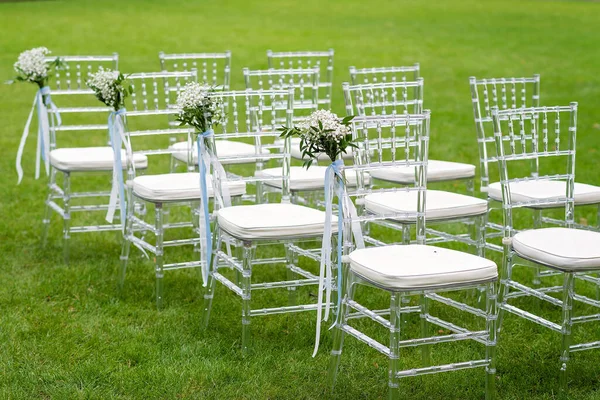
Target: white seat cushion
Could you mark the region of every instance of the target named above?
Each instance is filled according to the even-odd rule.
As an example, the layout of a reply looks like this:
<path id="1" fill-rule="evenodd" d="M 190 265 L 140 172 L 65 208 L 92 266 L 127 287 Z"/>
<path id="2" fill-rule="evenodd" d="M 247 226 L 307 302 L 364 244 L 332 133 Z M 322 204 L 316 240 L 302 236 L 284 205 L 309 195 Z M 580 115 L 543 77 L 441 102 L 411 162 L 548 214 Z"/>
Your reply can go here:
<path id="1" fill-rule="evenodd" d="M 300 149 L 300 138 L 294 137 L 290 139 L 290 147 L 291 145 L 290 153 L 291 157 L 299 160 L 303 159 L 301 150 Z M 317 160 L 320 162 L 331 162 L 330 158 L 324 153 L 317 153 Z M 353 159 L 353 153 L 351 148 L 347 152 L 342 154 L 342 159 L 349 160 Z M 275 142 L 279 145 L 283 145 L 282 139 Z"/>
<path id="2" fill-rule="evenodd" d="M 50 152 L 50 162 L 52 166 L 61 171 L 107 171 L 113 169 L 114 155 L 112 147 L 108 146 L 102 147 L 64 148 L 55 149 Z M 148 160 L 146 156 L 141 154 L 134 154 L 133 157 L 135 168 L 142 169 L 147 168 Z M 123 168 L 126 168 L 126 154 L 125 150 L 121 150 L 121 159 L 123 164 Z"/>
<path id="3" fill-rule="evenodd" d="M 474 178 L 476 167 L 470 164 L 433 160 L 429 160 L 427 167 L 427 181 L 430 182 Z M 370 171 L 373 178 L 374 178 L 396 183 L 409 184 L 414 182 L 415 178 L 415 167 L 404 167 L 400 166 L 392 168 L 384 168 Z"/>
<path id="4" fill-rule="evenodd" d="M 292 166 L 290 170 L 290 190 L 295 191 L 324 190 L 325 173 L 328 167 L 322 166 L 314 166 L 314 165 L 307 169 L 304 167 Z M 282 177 L 282 168 L 271 168 L 260 171 L 257 175 L 263 177 Z M 346 178 L 348 186 L 356 186 L 357 182 L 355 171 L 348 169 L 346 172 Z M 267 185 L 279 188 L 281 188 L 282 184 L 281 178 L 276 180 L 268 181 L 263 182 Z M 370 180 L 368 175 L 365 174 L 365 184 L 368 184 Z"/>
<path id="5" fill-rule="evenodd" d="M 255 147 L 254 145 L 242 142 L 226 140 L 218 140 L 215 142 L 217 155 L 219 159 L 223 158 L 240 157 L 255 157 L 256 153 Z M 173 155 L 173 157 L 180 161 L 187 163 L 188 161 L 188 142 L 178 142 L 170 146 L 171 149 L 176 151 Z M 240 164 L 252 162 L 247 160 L 224 160 L 222 164 Z M 197 164 L 197 148 L 195 144 L 192 147 L 194 165 Z M 262 154 L 270 154 L 269 149 L 262 149 Z"/>
<path id="6" fill-rule="evenodd" d="M 520 255 L 526 258 L 567 271 L 587 269 L 600 269 L 600 233 L 591 231 L 555 227 L 529 230 L 517 233 L 512 239 L 512 248 Z"/>
<path id="7" fill-rule="evenodd" d="M 278 239 L 322 235 L 324 229 L 325 213 L 319 210 L 294 204 L 272 203 L 274 204 L 265 204 L 234 206 L 221 209 L 218 213 L 218 222 L 220 227 L 232 236 L 242 239 Z M 337 219 L 333 215 L 332 224 L 332 231 L 337 231 Z"/>
<path id="8" fill-rule="evenodd" d="M 496 264 L 492 261 L 471 254 L 439 247 L 424 245 L 389 245 L 391 246 L 370 247 L 353 251 L 349 256 L 351 270 L 370 281 L 387 288 L 396 289 L 413 289 L 456 286 L 495 280 L 498 275 Z"/>
<path id="9" fill-rule="evenodd" d="M 514 202 L 524 202 L 556 198 L 565 198 L 566 192 L 566 182 L 560 181 L 538 180 L 540 181 L 527 181 L 510 183 L 511 199 Z M 581 205 L 584 204 L 593 204 L 600 203 L 600 187 L 581 183 L 575 183 L 574 188 L 574 196 L 575 204 Z M 500 182 L 489 184 L 488 191 L 488 196 L 497 201 L 502 201 L 502 191 Z M 539 208 L 551 208 L 556 206 L 546 205 Z M 563 205 L 558 206 L 563 207 Z"/>
<path id="10" fill-rule="evenodd" d="M 426 220 L 435 220 L 461 217 L 485 214 L 487 211 L 487 201 L 474 197 L 450 192 L 433 190 L 427 190 L 426 199 Z M 417 198 L 418 192 L 414 191 L 399 191 L 393 192 L 385 192 L 372 194 L 365 197 L 365 206 L 368 211 L 379 215 L 411 213 L 405 216 L 399 215 L 394 219 L 401 221 L 412 222 L 416 220 L 415 214 L 417 210 Z"/>
<path id="11" fill-rule="evenodd" d="M 133 192 L 138 196 L 144 199 L 154 201 L 173 201 L 196 200 L 200 200 L 200 177 L 199 173 L 191 172 L 186 173 L 175 173 L 156 175 L 137 176 L 133 181 Z M 227 181 L 229 192 L 231 196 L 239 196 L 245 194 L 246 190 L 245 182 L 239 181 Z M 213 196 L 213 190 L 211 177 L 207 175 L 207 192 L 210 198 Z"/>

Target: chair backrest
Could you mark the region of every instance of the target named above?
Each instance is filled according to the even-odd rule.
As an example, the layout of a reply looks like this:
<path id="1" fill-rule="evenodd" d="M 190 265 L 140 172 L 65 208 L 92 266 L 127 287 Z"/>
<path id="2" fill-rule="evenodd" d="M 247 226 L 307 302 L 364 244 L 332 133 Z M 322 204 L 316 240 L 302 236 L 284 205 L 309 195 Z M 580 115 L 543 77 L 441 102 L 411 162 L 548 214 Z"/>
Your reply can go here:
<path id="1" fill-rule="evenodd" d="M 355 117 L 352 122 L 353 136 L 358 147 L 354 153 L 355 160 L 352 170 L 356 173 L 357 185 L 355 190 L 348 190 L 348 194 L 356 199 L 356 204 L 364 205 L 366 196 L 389 192 L 413 192 L 416 205 L 413 212 L 384 212 L 375 214 L 367 211 L 359 213 L 358 218 L 360 222 L 395 219 L 400 216 L 414 220 L 416 224 L 417 241 L 420 245 L 425 243 L 425 210 L 426 182 L 430 125 L 430 113 L 428 109 L 419 114 L 401 114 L 382 116 L 363 116 Z M 368 175 L 376 170 L 399 168 L 397 167 L 414 168 L 415 172 L 413 184 L 400 187 L 392 185 L 375 187 L 369 184 Z M 348 218 L 356 220 L 350 216 L 345 216 Z"/>
<path id="2" fill-rule="evenodd" d="M 289 201 L 290 146 L 289 139 L 282 141 L 278 141 L 280 133 L 277 129 L 281 126 L 281 121 L 285 120 L 287 125 L 291 126 L 294 110 L 294 91 L 292 87 L 286 90 L 254 90 L 219 92 L 215 92 L 210 95 L 221 106 L 225 121 L 218 126 L 214 127 L 216 147 L 216 154 L 220 162 L 229 166 L 228 176 L 233 180 L 237 180 L 257 185 L 256 202 L 262 202 L 259 184 L 270 181 L 281 181 L 282 195 L 282 201 Z M 219 153 L 219 141 L 238 141 L 254 145 L 254 151 L 241 154 L 227 154 Z M 281 173 L 265 175 L 259 172 L 268 167 L 281 167 Z M 246 164 L 236 169 L 236 164 Z M 248 164 L 255 167 L 249 169 Z"/>
<path id="3" fill-rule="evenodd" d="M 415 81 L 406 81 L 379 83 L 352 85 L 348 83 L 343 83 L 343 89 L 347 115 L 363 116 L 392 115 L 413 113 L 418 114 L 422 112 L 423 106 L 423 89 L 424 81 L 422 77 Z"/>
<path id="4" fill-rule="evenodd" d="M 353 66 L 349 67 L 350 81 L 352 85 L 363 84 L 380 83 L 404 81 L 416 81 L 420 76 L 420 66 L 418 62 L 413 65 L 409 66 L 381 67 L 369 68 L 364 68 L 358 69 Z"/>
<path id="5" fill-rule="evenodd" d="M 513 228 L 512 209 L 522 207 L 536 208 L 564 206 L 566 222 L 572 224 L 574 217 L 574 186 L 577 119 L 577 103 L 573 102 L 568 106 L 562 106 L 507 109 L 502 110 L 495 106 L 491 110 L 497 160 L 499 165 L 501 186 L 505 217 L 505 229 L 512 234 Z M 565 196 L 518 201 L 511 196 L 511 187 L 515 184 L 542 183 L 560 181 L 564 184 Z"/>
<path id="6" fill-rule="evenodd" d="M 174 136 L 189 141 L 193 132 L 192 128 L 186 126 L 176 127 L 171 125 L 165 116 L 175 116 L 179 111 L 176 106 L 177 96 L 187 83 L 197 81 L 196 70 L 191 71 L 134 73 L 127 76 L 134 91 L 126 100 L 127 137 L 134 152 L 148 156 L 161 155 L 172 155 L 178 151 L 170 147 L 169 139 Z"/>
<path id="7" fill-rule="evenodd" d="M 160 66 L 162 71 L 186 71 L 197 70 L 198 78 L 199 81 L 219 88 L 225 91 L 230 90 L 231 51 L 226 51 L 222 53 L 195 53 L 167 54 L 163 52 L 159 53 Z"/>
<path id="8" fill-rule="evenodd" d="M 291 88 L 294 90 L 294 116 L 296 121 L 305 116 L 318 109 L 319 105 L 319 79 L 320 75 L 319 68 L 284 69 L 252 70 L 246 68 L 243 69 L 244 78 L 247 89 L 262 90 L 287 90 Z"/>
<path id="9" fill-rule="evenodd" d="M 286 52 L 274 52 L 271 50 L 267 50 L 268 65 L 269 69 L 273 68 L 278 69 L 304 69 L 319 68 L 320 76 L 318 84 L 321 89 L 321 94 L 318 100 L 320 106 L 326 109 L 330 109 L 331 105 L 333 77 L 333 72 L 334 50 L 330 49 L 327 51 L 308 51 Z"/>
<path id="10" fill-rule="evenodd" d="M 491 109 L 497 106 L 500 110 L 530 107 L 538 107 L 540 103 L 540 75 L 534 75 L 530 77 L 497 78 L 479 79 L 470 76 L 470 84 L 475 125 L 476 126 L 480 165 L 481 191 L 486 193 L 490 182 L 490 166 L 495 165 L 495 141 L 493 136 L 492 117 Z"/>
<path id="11" fill-rule="evenodd" d="M 50 150 L 57 148 L 57 133 L 73 133 L 72 138 L 77 137 L 75 144 L 80 145 L 90 145 L 90 134 L 101 132 L 103 137 L 107 129 L 106 114 L 110 109 L 98 102 L 93 91 L 86 84 L 91 74 L 95 73 L 101 68 L 117 70 L 119 57 L 116 52 L 111 55 L 87 55 L 59 56 L 62 66 L 53 70 L 48 84 L 51 90 L 52 100 L 58 109 L 48 109 L 50 125 Z M 48 62 L 53 60 L 57 57 L 47 57 Z M 60 125 L 58 121 L 58 115 L 60 115 Z"/>

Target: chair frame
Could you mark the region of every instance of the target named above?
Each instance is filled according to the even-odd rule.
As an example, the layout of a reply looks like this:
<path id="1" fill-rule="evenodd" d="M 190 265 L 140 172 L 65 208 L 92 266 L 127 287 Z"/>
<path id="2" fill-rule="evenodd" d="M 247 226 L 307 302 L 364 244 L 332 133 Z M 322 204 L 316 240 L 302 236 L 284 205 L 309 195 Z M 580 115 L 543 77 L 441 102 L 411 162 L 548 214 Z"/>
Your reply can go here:
<path id="1" fill-rule="evenodd" d="M 393 218 L 395 215 L 377 215 L 360 213 L 354 217 L 344 208 L 343 282 L 339 312 L 335 321 L 329 371 L 329 381 L 333 391 L 338 373 L 345 335 L 350 335 L 389 358 L 389 399 L 400 399 L 399 386 L 400 378 L 469 368 L 486 367 L 486 399 L 495 399 L 496 294 L 494 281 L 422 289 L 402 290 L 386 288 L 352 271 L 347 263 L 347 257 L 357 246 L 352 240 L 352 223 L 363 224 Z M 354 120 L 355 131 L 360 132 L 377 126 L 381 127 L 390 124 L 401 127 L 407 126 L 407 135 L 412 128 L 415 132 L 411 140 L 402 140 L 407 153 L 414 146 L 414 157 L 407 154 L 406 159 L 389 162 L 380 161 L 366 164 L 362 155 L 369 152 L 370 142 L 366 134 L 358 141 L 359 145 L 354 168 L 363 174 L 374 168 L 383 168 L 397 164 L 415 167 L 415 186 L 401 190 L 413 190 L 418 192 L 418 206 L 415 215 L 417 244 L 426 244 L 425 214 L 427 182 L 426 174 L 429 137 L 429 111 L 419 114 L 398 115 L 379 117 L 379 121 L 361 118 Z M 485 345 L 485 355 L 483 359 L 433 366 L 430 362 L 430 348 L 432 344 L 461 341 L 472 340 Z M 431 300 L 485 319 L 485 329 L 474 331 L 431 315 L 429 307 Z M 358 284 L 389 291 L 391 295 L 390 310 L 371 310 L 355 301 L 354 295 Z M 389 330 L 389 347 L 370 337 L 349 324 L 349 319 L 368 318 Z M 485 292 L 486 306 L 483 310 L 438 294 L 439 292 L 473 289 Z M 420 346 L 422 355 L 422 368 L 400 370 L 400 348 Z M 420 317 L 421 338 L 403 340 L 402 335 L 407 315 L 417 313 Z M 429 336 L 431 326 L 451 330 L 451 334 L 440 336 Z M 360 204 L 360 198 L 370 193 L 360 190 L 347 193 Z M 418 296 L 420 300 L 417 306 L 403 306 L 409 296 Z M 389 320 L 382 317 L 389 314 Z"/>
<path id="2" fill-rule="evenodd" d="M 420 77 L 420 63 L 416 63 L 411 66 L 379 67 L 357 69 L 354 65 L 349 67 L 350 81 L 351 85 L 365 84 L 382 83 L 402 81 L 417 81 Z M 412 73 L 411 79 L 407 79 L 407 73 Z M 391 80 L 388 80 L 388 75 L 391 75 Z M 400 80 L 397 75 L 402 75 Z"/>

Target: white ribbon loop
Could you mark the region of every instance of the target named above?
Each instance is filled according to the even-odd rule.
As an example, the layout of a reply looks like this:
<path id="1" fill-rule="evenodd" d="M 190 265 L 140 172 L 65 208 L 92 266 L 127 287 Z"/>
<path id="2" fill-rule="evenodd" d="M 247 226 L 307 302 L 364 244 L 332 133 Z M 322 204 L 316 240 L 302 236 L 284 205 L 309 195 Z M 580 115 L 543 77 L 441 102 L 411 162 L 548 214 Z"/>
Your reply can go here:
<path id="1" fill-rule="evenodd" d="M 106 216 L 106 220 L 112 224 L 117 207 L 117 202 L 119 202 L 120 213 L 120 217 L 123 233 L 125 228 L 127 207 L 124 190 L 123 165 L 121 157 L 121 149 L 124 144 L 126 151 L 127 162 L 133 163 L 133 152 L 130 144 L 125 135 L 124 123 L 122 118 L 126 113 L 126 109 L 122 108 L 120 110 L 109 114 L 108 121 L 108 127 L 113 153 L 113 164 L 112 185 L 108 209 Z"/>
<path id="2" fill-rule="evenodd" d="M 16 160 L 16 168 L 18 176 L 18 183 L 19 185 L 23 177 L 22 160 L 24 149 L 29 133 L 30 127 L 34 112 L 37 108 L 38 122 L 38 132 L 36 156 L 35 177 L 38 180 L 40 173 L 40 166 L 42 158 L 45 165 L 46 173 L 49 174 L 50 166 L 49 154 L 50 150 L 50 130 L 48 114 L 48 107 L 53 111 L 58 125 L 61 125 L 61 119 L 57 108 L 51 100 L 50 92 L 50 88 L 46 86 L 37 91 L 19 144 Z"/>

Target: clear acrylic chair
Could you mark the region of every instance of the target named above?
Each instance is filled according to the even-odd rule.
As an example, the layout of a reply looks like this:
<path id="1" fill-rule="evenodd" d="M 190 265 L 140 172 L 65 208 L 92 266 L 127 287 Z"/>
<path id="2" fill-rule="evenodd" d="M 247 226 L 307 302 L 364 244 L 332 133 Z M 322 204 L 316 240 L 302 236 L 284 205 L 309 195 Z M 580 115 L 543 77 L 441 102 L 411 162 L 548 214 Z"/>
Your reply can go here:
<path id="1" fill-rule="evenodd" d="M 478 79 L 474 77 L 470 77 L 470 83 L 475 124 L 476 128 L 480 162 L 481 192 L 487 194 L 490 205 L 490 211 L 497 209 L 502 200 L 502 191 L 500 182 L 490 181 L 490 176 L 497 174 L 496 168 L 497 164 L 493 132 L 491 111 L 493 107 L 497 107 L 501 110 L 534 107 L 540 107 L 540 74 L 529 77 L 513 77 Z M 598 214 L 600 218 L 600 187 L 576 182 L 575 199 L 577 205 L 587 205 L 594 204 L 598 205 Z M 554 186 L 550 183 L 544 183 L 533 186 L 524 183 L 513 187 L 513 192 L 517 192 L 526 198 L 536 197 L 538 192 L 562 194 L 562 187 Z M 565 222 L 550 217 L 543 214 L 541 209 L 532 208 L 533 216 L 533 228 L 541 228 L 544 223 L 558 225 Z M 503 228 L 501 223 L 496 223 L 492 220 L 488 222 L 489 233 L 487 238 L 502 237 Z M 502 252 L 503 246 L 488 241 L 487 248 L 493 250 Z M 533 178 L 538 174 L 534 167 L 531 172 Z M 581 229 L 590 229 L 590 227 L 577 225 Z"/>
<path id="2" fill-rule="evenodd" d="M 419 78 L 415 81 L 394 81 L 352 85 L 343 82 L 343 88 L 347 115 L 365 116 L 390 115 L 412 113 L 420 113 L 423 108 L 423 94 L 424 82 L 423 78 Z M 430 160 L 428 168 L 428 179 L 429 183 L 455 181 L 464 182 L 468 193 L 474 195 L 475 166 L 470 164 L 438 160 Z M 405 168 L 400 168 L 396 171 L 387 171 L 385 176 L 372 176 L 375 178 L 400 184 L 411 183 L 413 171 Z"/>
<path id="3" fill-rule="evenodd" d="M 412 184 L 404 188 L 347 190 L 348 196 L 358 204 L 376 201 L 378 196 L 390 193 L 410 193 L 414 205 L 404 210 L 387 210 L 383 213 L 349 213 L 348 202 L 344 208 L 342 276 L 339 311 L 334 326 L 329 375 L 332 390 L 338 374 L 345 336 L 352 336 L 389 358 L 388 376 L 389 398 L 400 399 L 400 378 L 479 367 L 486 369 L 485 396 L 489 400 L 495 397 L 496 296 L 495 285 L 498 273 L 495 263 L 484 258 L 454 250 L 427 245 L 425 224 L 427 217 L 427 164 L 429 137 L 429 111 L 422 114 L 399 114 L 366 119 L 358 117 L 353 123 L 358 146 L 355 169 L 360 181 L 361 176 L 376 170 L 391 168 L 401 165 L 416 170 Z M 414 220 L 416 227 L 416 242 L 412 244 L 365 247 L 356 233 L 356 225 L 364 225 L 371 222 L 382 222 L 400 218 Z M 481 358 L 431 366 L 430 345 L 470 340 L 483 344 L 485 351 Z M 388 310 L 374 310 L 356 300 L 357 289 L 365 286 L 390 293 L 390 306 Z M 456 299 L 457 292 L 473 288 L 486 292 L 486 306 L 483 310 Z M 452 321 L 435 316 L 436 307 L 450 307 L 471 315 L 478 322 Z M 375 330 L 361 331 L 356 319 L 372 320 L 389 332 L 389 341 L 387 345 L 373 337 Z M 419 321 L 419 338 L 409 338 L 409 316 L 416 315 Z M 405 350 L 407 355 L 414 347 L 421 347 L 421 365 L 419 366 L 408 356 L 401 357 Z M 407 296 L 418 296 L 420 300 L 417 306 L 402 306 Z M 447 334 L 433 335 L 434 328 L 451 331 Z"/>
<path id="4" fill-rule="evenodd" d="M 199 81 L 210 85 L 227 92 L 230 88 L 231 60 L 231 51 L 226 51 L 222 53 L 192 53 L 170 54 L 162 52 L 159 53 L 160 66 L 162 71 L 190 71 L 196 69 Z"/>
<path id="5" fill-rule="evenodd" d="M 113 167 L 114 156 L 107 133 L 108 128 L 106 116 L 110 109 L 99 103 L 93 92 L 86 84 L 90 74 L 97 72 L 100 67 L 116 70 L 118 66 L 118 53 L 105 56 L 91 56 L 87 55 L 69 56 L 60 56 L 63 66 L 53 72 L 53 76 L 49 83 L 56 109 L 49 108 L 50 132 L 49 155 L 50 165 L 48 189 L 43 224 L 42 243 L 46 243 L 51 218 L 53 213 L 59 214 L 63 222 L 63 245 L 65 262 L 69 257 L 69 245 L 71 233 L 113 231 L 122 229 L 119 224 L 94 223 L 94 215 L 106 212 L 110 189 L 108 179 L 105 187 L 86 185 L 89 181 L 94 182 L 93 175 L 109 175 Z M 147 157 L 140 155 L 134 158 L 136 168 L 143 170 L 147 165 Z M 71 179 L 74 175 L 82 186 L 82 190 L 73 190 Z M 60 147 L 59 139 L 62 143 L 67 135 L 70 139 L 70 145 L 76 147 Z"/>
<path id="6" fill-rule="evenodd" d="M 235 127 L 231 133 L 223 132 L 216 135 L 226 137 L 246 137 L 256 142 L 257 150 L 252 164 L 258 167 L 251 175 L 227 177 L 232 181 L 242 180 L 257 185 L 257 194 L 261 193 L 260 186 L 270 181 L 279 180 L 281 184 L 279 200 L 270 203 L 246 204 L 218 209 L 214 230 L 214 246 L 212 264 L 206 289 L 203 316 L 204 326 L 208 325 L 216 283 L 220 283 L 242 299 L 242 349 L 245 354 L 250 348 L 251 318 L 259 316 L 317 310 L 317 304 L 296 304 L 295 288 L 319 285 L 319 277 L 297 264 L 302 242 L 320 240 L 323 233 L 325 216 L 324 212 L 290 202 L 289 181 L 290 162 L 289 141 L 284 141 L 284 147 L 266 157 L 260 148 L 279 137 L 278 127 L 281 114 L 287 115 L 287 124 L 291 124 L 293 117 L 294 94 L 292 88 L 285 95 L 278 91 L 259 90 L 231 93 L 214 93 L 217 98 L 236 97 L 237 113 L 228 112 L 228 116 L 234 120 L 227 125 Z M 275 304 L 271 307 L 252 309 L 252 301 L 261 290 L 270 292 L 278 290 L 288 291 L 288 305 Z M 275 281 L 256 281 L 256 267 L 275 268 L 279 265 L 285 268 L 287 279 Z M 283 165 L 279 176 L 260 174 L 260 167 Z M 225 243 L 235 247 L 234 257 L 221 248 Z M 284 257 L 272 257 L 278 249 L 285 252 Z M 269 293 L 270 301 L 277 301 L 277 293 Z M 266 249 L 268 258 L 260 258 L 260 251 Z M 255 111 L 259 111 L 259 117 L 251 118 Z M 235 271 L 234 276 L 228 276 L 229 271 Z M 219 180 L 213 180 L 218 186 Z"/>
<path id="7" fill-rule="evenodd" d="M 499 164 L 504 216 L 504 255 L 499 296 L 499 313 L 498 328 L 502 323 L 502 315 L 507 312 L 521 317 L 563 335 L 560 353 L 560 379 L 559 388 L 562 398 L 567 398 L 567 371 L 571 353 L 600 347 L 600 341 L 573 344 L 573 325 L 600 320 L 600 313 L 584 314 L 574 313 L 574 301 L 588 309 L 600 306 L 600 302 L 575 292 L 575 280 L 582 284 L 578 291 L 587 283 L 598 285 L 599 278 L 587 274 L 600 272 L 600 233 L 586 230 L 574 229 L 575 189 L 575 168 L 577 117 L 577 103 L 572 103 L 568 106 L 534 107 L 501 110 L 497 107 L 491 108 L 497 160 Z M 565 208 L 565 227 L 551 227 L 517 231 L 515 216 L 520 208 L 548 209 Z M 515 278 L 514 271 L 517 266 L 548 269 L 561 275 L 561 285 L 530 288 Z M 516 306 L 515 301 L 525 296 L 536 298 L 560 309 L 561 317 L 557 323 Z M 538 191 L 535 197 L 525 197 L 513 188 L 523 185 L 559 185 L 563 191 Z"/>
<path id="8" fill-rule="evenodd" d="M 319 107 L 325 109 L 331 109 L 334 51 L 332 48 L 327 51 L 308 51 L 286 52 L 274 52 L 271 50 L 267 50 L 268 65 L 269 69 L 309 69 L 318 67 L 320 76 L 318 84 L 320 90 L 320 96 L 318 100 Z"/>
<path id="9" fill-rule="evenodd" d="M 127 175 L 125 184 L 127 210 L 118 286 L 123 287 L 131 245 L 153 255 L 156 279 L 156 302 L 159 309 L 163 303 L 164 272 L 172 270 L 186 268 L 194 268 L 201 269 L 206 260 L 202 260 L 199 252 L 200 238 L 196 228 L 198 223 L 197 217 L 200 199 L 200 176 L 198 172 L 166 173 L 158 173 L 161 164 L 153 164 L 157 167 L 145 176 L 136 176 L 136 170 L 129 154 L 126 161 Z M 126 147 L 131 149 L 133 157 L 140 155 L 148 156 L 171 155 L 174 151 L 169 146 L 168 138 L 174 135 L 182 136 L 186 142 L 192 143 L 193 127 L 172 127 L 164 116 L 177 114 L 178 110 L 174 107 L 178 93 L 189 82 L 197 81 L 196 70 L 184 72 L 165 72 L 135 73 L 128 76 L 133 88 L 133 93 L 126 101 Z M 164 263 L 165 249 L 180 246 L 194 246 L 187 260 L 175 262 Z M 154 224 L 134 214 L 134 204 L 152 204 L 154 209 Z M 185 217 L 180 221 L 164 221 L 164 208 L 168 205 L 171 210 L 176 206 L 183 207 Z M 227 187 L 232 198 L 242 196 L 245 192 L 244 182 L 233 182 Z M 169 229 L 187 229 L 187 237 L 183 231 L 180 239 L 164 240 L 165 231 Z M 149 232 L 155 239 L 152 244 L 146 237 Z M 213 198 L 213 192 L 209 189 L 208 196 Z"/>
<path id="10" fill-rule="evenodd" d="M 418 62 L 413 65 L 409 66 L 379 67 L 369 68 L 362 68 L 358 69 L 353 66 L 349 67 L 350 79 L 351 85 L 364 84 L 395 82 L 417 81 L 420 77 L 420 66 Z"/>

